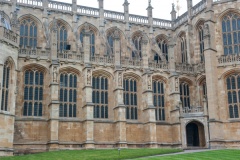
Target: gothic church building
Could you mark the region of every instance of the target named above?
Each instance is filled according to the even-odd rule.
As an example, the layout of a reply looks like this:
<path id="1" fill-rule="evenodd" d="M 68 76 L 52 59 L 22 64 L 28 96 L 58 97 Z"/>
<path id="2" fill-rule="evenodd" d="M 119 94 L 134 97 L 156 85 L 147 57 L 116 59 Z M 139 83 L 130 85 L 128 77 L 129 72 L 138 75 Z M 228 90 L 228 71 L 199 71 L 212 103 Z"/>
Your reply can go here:
<path id="1" fill-rule="evenodd" d="M 193 7 L 192 0 L 185 0 L 189 11 L 178 17 L 173 4 L 171 15 L 171 20 L 158 19 L 153 17 L 153 8 L 149 2 L 146 17 L 129 14 L 129 4 L 127 0 L 122 0 L 124 12 L 109 11 L 104 9 L 104 0 L 98 0 L 99 8 L 94 8 L 77 5 L 76 0 L 72 0 L 72 4 L 48 0 L 0 0 L 0 149 L 0 156 L 6 156 L 15 154 L 64 149 L 123 148 L 136 148 L 143 147 L 156 148 L 167 147 L 188 149 L 189 148 L 229 148 L 240 147 L 240 46 L 240 2 L 235 0 L 202 0 Z"/>

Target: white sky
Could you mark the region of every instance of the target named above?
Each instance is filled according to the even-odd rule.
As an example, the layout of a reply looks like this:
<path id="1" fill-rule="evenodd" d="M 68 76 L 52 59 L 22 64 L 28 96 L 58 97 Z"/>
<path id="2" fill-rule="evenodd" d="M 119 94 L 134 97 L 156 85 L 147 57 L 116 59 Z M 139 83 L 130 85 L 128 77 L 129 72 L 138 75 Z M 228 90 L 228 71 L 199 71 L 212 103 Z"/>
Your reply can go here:
<path id="1" fill-rule="evenodd" d="M 172 9 L 172 3 L 177 1 L 175 0 L 152 0 L 153 12 L 153 16 L 154 18 L 169 19 L 170 21 L 171 17 L 170 13 Z M 130 14 L 133 14 L 147 16 L 147 12 L 146 9 L 148 5 L 148 0 L 128 0 L 129 4 L 130 2 L 129 9 Z M 109 10 L 123 12 L 123 8 L 122 4 L 124 3 L 124 0 L 104 0 L 104 9 Z M 91 7 L 98 8 L 98 0 L 77 0 L 77 4 Z M 180 15 L 186 11 L 187 11 L 187 0 L 179 0 L 179 3 L 181 7 L 180 14 Z M 63 2 L 70 3 L 73 1 L 71 0 L 54 0 Z M 201 1 L 202 0 L 193 0 L 193 5 L 194 5 Z"/>

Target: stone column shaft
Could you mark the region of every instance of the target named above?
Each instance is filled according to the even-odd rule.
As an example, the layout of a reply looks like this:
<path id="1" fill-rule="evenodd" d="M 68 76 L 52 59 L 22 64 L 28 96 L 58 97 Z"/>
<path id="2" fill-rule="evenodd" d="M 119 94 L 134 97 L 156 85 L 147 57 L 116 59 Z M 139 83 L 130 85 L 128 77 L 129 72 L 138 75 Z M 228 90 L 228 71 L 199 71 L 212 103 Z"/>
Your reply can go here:
<path id="1" fill-rule="evenodd" d="M 85 32 L 83 40 L 84 47 L 83 45 L 84 49 L 84 63 L 89 63 L 90 61 L 91 56 L 90 49 L 90 36 L 89 32 Z"/>
<path id="2" fill-rule="evenodd" d="M 120 49 L 121 45 L 120 39 L 118 36 L 116 39 L 115 37 L 113 44 L 114 42 L 114 52 L 113 50 L 114 54 L 113 52 L 115 59 L 115 66 L 120 66 L 121 64 L 121 47 Z"/>
<path id="3" fill-rule="evenodd" d="M 144 113 L 144 121 L 145 125 L 144 125 L 146 133 L 145 131 L 145 135 L 146 134 L 145 138 L 145 142 L 148 147 L 152 148 L 156 148 L 157 146 L 156 126 L 155 107 L 153 104 L 153 100 L 152 85 L 152 77 L 150 73 L 144 73 L 142 76 L 144 81 L 143 84 L 143 97 L 142 104 L 144 105 L 143 109 Z"/>
<path id="4" fill-rule="evenodd" d="M 85 85 L 83 91 L 84 89 L 84 94 L 85 96 L 83 102 L 84 100 L 84 105 L 83 109 L 84 115 L 84 122 L 83 127 L 84 125 L 85 141 L 85 148 L 87 149 L 91 149 L 95 148 L 94 145 L 94 126 L 93 111 L 94 107 L 92 101 L 92 69 L 88 67 L 86 67 L 83 72 L 84 74 L 84 81 Z"/>
<path id="5" fill-rule="evenodd" d="M 58 64 L 54 64 L 54 62 L 50 67 L 50 72 L 51 82 L 49 88 L 50 86 L 50 93 L 51 91 L 50 97 L 49 112 L 49 120 L 48 124 L 49 128 L 49 137 L 48 146 L 49 150 L 54 150 L 58 149 L 59 139 L 58 134 L 59 136 L 58 130 L 59 132 L 59 98 L 58 100 L 59 95 L 58 90 L 59 92 L 59 82 L 57 78 L 58 68 Z"/>
<path id="6" fill-rule="evenodd" d="M 114 91 L 115 101 L 114 115 L 115 127 L 116 138 L 116 142 L 119 148 L 127 148 L 126 135 L 126 108 L 123 101 L 123 71 L 119 69 L 117 69 L 114 74 L 115 74 L 115 86 L 116 86 Z"/>

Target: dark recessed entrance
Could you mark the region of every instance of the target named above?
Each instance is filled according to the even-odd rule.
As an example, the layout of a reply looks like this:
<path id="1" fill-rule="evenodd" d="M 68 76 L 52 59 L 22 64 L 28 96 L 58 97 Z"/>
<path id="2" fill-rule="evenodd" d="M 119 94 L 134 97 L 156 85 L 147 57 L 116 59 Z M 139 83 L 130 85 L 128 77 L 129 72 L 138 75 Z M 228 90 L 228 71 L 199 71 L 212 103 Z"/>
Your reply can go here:
<path id="1" fill-rule="evenodd" d="M 199 139 L 199 132 L 198 125 L 195 123 L 190 123 L 186 126 L 187 146 L 190 147 L 198 147 L 200 146 Z"/>

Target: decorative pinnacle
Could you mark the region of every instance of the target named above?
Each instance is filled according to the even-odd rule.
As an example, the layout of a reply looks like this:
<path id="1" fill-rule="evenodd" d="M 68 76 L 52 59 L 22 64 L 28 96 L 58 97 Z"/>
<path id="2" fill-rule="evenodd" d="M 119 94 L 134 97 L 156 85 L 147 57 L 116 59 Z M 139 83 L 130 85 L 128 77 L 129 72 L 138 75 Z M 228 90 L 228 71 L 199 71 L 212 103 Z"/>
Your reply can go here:
<path id="1" fill-rule="evenodd" d="M 179 16 L 180 11 L 182 7 L 180 6 L 179 1 L 180 0 L 177 0 L 177 6 L 176 7 L 178 15 Z"/>

